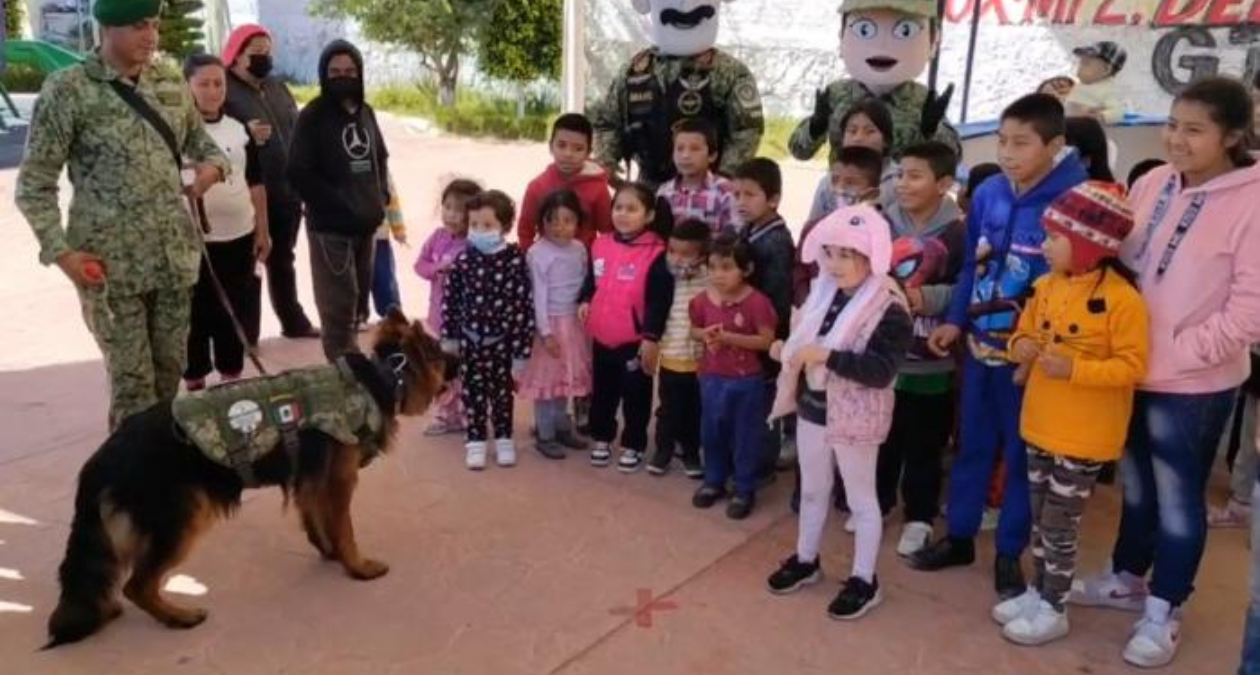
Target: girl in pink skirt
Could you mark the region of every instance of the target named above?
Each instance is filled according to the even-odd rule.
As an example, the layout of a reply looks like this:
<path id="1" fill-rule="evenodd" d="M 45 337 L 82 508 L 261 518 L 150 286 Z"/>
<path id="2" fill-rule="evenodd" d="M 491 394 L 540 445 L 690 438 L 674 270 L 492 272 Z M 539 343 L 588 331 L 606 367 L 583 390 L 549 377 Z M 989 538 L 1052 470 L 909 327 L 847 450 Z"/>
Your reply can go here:
<path id="1" fill-rule="evenodd" d="M 537 448 L 540 454 L 549 459 L 564 459 L 567 449 L 586 449 L 586 442 L 575 434 L 567 412 L 569 398 L 591 394 L 592 358 L 589 338 L 577 318 L 578 298 L 588 272 L 588 251 L 575 236 L 583 217 L 578 197 L 572 190 L 562 189 L 549 193 L 540 204 L 538 222 L 543 223 L 544 238 L 529 249 L 527 258 L 532 280 L 537 333 L 531 357 L 519 381 L 519 396 L 534 401 Z"/>

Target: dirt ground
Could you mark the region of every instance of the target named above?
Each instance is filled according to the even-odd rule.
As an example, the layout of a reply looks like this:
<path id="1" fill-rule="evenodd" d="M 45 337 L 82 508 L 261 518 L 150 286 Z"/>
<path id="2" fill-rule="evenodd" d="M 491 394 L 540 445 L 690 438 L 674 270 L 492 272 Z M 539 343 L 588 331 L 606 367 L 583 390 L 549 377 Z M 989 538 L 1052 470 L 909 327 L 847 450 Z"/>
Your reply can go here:
<path id="1" fill-rule="evenodd" d="M 15 674 L 372 674 L 743 674 L 772 672 L 952 675 L 1115 674 L 1131 672 L 1119 655 L 1134 617 L 1107 611 L 1073 610 L 1073 634 L 1052 646 L 1032 650 L 1006 644 L 990 620 L 992 540 L 982 536 L 980 562 L 969 568 L 928 575 L 907 570 L 893 552 L 901 522 L 890 519 L 880 566 L 886 603 L 861 622 L 842 624 L 827 619 L 825 609 L 850 562 L 851 540 L 834 517 L 826 534 L 824 559 L 829 581 L 788 598 L 773 597 L 764 590 L 764 577 L 793 549 L 796 522 L 788 508 L 790 473 L 768 489 L 752 519 L 737 523 L 689 506 L 693 484 L 677 473 L 661 478 L 591 468 L 583 455 L 549 463 L 522 444 L 518 468 L 465 471 L 459 438 L 423 438 L 423 419 L 404 424 L 399 452 L 367 469 L 355 505 L 359 538 L 366 551 L 393 564 L 391 574 L 370 584 L 352 581 L 314 555 L 275 492 L 251 492 L 238 516 L 213 530 L 169 584 L 176 599 L 211 609 L 207 623 L 186 633 L 164 629 L 134 607 L 97 637 L 81 644 L 37 655 L 57 593 L 56 573 L 72 513 L 76 471 L 103 438 L 106 401 L 100 357 L 81 320 L 73 290 L 58 272 L 38 266 L 35 240 L 11 203 L 16 170 L 0 171 L 0 616 L 0 671 Z M 422 317 L 428 295 L 410 265 L 436 221 L 435 199 L 442 177 L 458 172 L 516 195 L 547 160 L 544 146 L 474 142 L 436 137 L 392 119 L 387 129 L 410 230 L 410 246 L 395 248 L 406 311 Z M 1236 669 L 1247 590 L 1248 553 L 1242 531 L 1214 531 L 1187 617 L 1181 654 L 1168 674 L 1224 675 Z M 1117 521 L 1118 493 L 1107 487 L 1087 515 L 1082 570 L 1098 570 L 1109 552 Z M 819 170 L 794 164 L 785 168 L 788 193 L 783 211 L 793 223 L 801 222 Z M 276 368 L 319 362 L 318 344 L 266 337 L 261 357 Z M 305 245 L 299 253 L 302 300 L 313 315 Z M 518 405 L 517 438 L 527 436 L 527 408 Z M 263 335 L 278 335 L 275 319 L 266 315 Z"/>

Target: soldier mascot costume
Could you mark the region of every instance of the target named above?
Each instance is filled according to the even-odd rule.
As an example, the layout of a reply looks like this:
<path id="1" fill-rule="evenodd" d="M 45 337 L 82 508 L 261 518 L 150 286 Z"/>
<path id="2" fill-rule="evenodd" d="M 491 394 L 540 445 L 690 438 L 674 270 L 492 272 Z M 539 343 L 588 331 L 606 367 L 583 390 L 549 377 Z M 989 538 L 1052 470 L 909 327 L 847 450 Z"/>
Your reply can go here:
<path id="1" fill-rule="evenodd" d="M 622 163 L 631 160 L 639 167 L 638 180 L 656 187 L 676 176 L 672 158 L 672 130 L 677 122 L 691 117 L 709 120 L 717 130 L 720 147 L 719 173 L 730 174 L 738 165 L 755 156 L 764 130 L 761 100 L 756 81 L 747 66 L 729 54 L 715 48 L 721 0 L 631 0 L 636 11 L 650 16 L 652 46 L 636 54 L 613 82 L 606 99 L 594 117 L 596 161 L 616 180 L 621 173 Z"/>
<path id="2" fill-rule="evenodd" d="M 845 0 L 841 7 L 840 55 L 849 77 L 837 80 L 816 93 L 814 114 L 799 124 L 791 138 L 788 149 L 799 160 L 810 160 L 825 142 L 830 142 L 830 157 L 833 162 L 843 144 L 842 118 L 854 104 L 866 98 L 877 97 L 889 108 L 894 124 L 894 138 L 889 140 L 890 154 L 896 159 L 905 148 L 927 140 L 939 140 L 960 153 L 961 148 L 957 133 L 944 120 L 953 89 L 951 85 L 941 97 L 916 81 L 940 46 L 941 24 L 936 0 Z"/>

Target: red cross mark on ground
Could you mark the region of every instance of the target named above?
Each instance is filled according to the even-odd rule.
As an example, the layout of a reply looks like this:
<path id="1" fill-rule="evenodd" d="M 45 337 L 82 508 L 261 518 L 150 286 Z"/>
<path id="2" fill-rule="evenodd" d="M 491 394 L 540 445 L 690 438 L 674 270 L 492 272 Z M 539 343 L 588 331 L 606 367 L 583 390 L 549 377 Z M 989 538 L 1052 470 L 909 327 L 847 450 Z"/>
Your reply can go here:
<path id="1" fill-rule="evenodd" d="M 672 601 L 655 598 L 651 590 L 647 589 L 637 589 L 637 602 L 635 607 L 618 607 L 610 610 L 610 614 L 616 616 L 633 616 L 637 626 L 643 628 L 651 628 L 653 624 L 653 613 L 676 610 L 678 605 Z"/>

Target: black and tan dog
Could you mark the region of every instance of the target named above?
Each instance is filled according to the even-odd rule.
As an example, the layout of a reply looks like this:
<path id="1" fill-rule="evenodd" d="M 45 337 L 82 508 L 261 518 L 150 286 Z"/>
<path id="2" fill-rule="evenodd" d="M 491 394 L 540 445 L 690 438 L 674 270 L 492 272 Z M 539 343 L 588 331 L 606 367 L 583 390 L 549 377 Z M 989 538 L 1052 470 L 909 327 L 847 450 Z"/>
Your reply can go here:
<path id="1" fill-rule="evenodd" d="M 60 567 L 61 596 L 48 624 L 51 639 L 45 649 L 86 638 L 123 612 L 115 593 L 124 573 L 131 572 L 121 591 L 129 600 L 170 628 L 191 628 L 206 620 L 206 610 L 174 606 L 161 596 L 164 580 L 216 520 L 233 514 L 246 487 L 279 486 L 296 502 L 307 537 L 325 559 L 339 561 L 349 576 L 366 581 L 386 574 L 388 566 L 362 556 L 356 544 L 349 508 L 361 465 L 377 452 L 389 450 L 397 429 L 397 417 L 422 415 L 453 375 L 455 366 L 425 329 L 396 312 L 383 321 L 375 334 L 372 358 L 356 355 L 344 359 L 345 379 L 362 387 L 361 399 L 371 398 L 376 423 L 369 445 L 348 443 L 316 429 L 304 427 L 286 443 L 276 443 L 239 471 L 211 459 L 180 430 L 171 402 L 160 403 L 126 420 L 81 469 L 66 557 Z"/>

